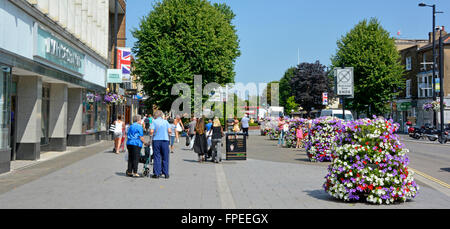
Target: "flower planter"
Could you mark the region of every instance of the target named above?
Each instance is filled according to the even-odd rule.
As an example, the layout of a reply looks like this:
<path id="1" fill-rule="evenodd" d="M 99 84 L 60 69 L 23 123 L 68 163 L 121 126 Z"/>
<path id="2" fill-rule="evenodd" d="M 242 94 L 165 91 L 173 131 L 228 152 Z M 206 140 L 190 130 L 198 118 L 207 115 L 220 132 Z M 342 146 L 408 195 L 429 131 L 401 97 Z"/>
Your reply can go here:
<path id="1" fill-rule="evenodd" d="M 388 204 L 404 201 L 415 197 L 419 188 L 413 178 L 413 172 L 408 170 L 407 166 L 409 161 L 407 156 L 408 150 L 404 148 L 395 132 L 399 127 L 391 122 L 380 118 L 373 120 L 367 119 L 350 122 L 346 124 L 340 147 L 336 148 L 335 157 L 329 167 L 325 182 L 323 186 L 326 192 L 335 198 L 347 201 L 365 201 L 375 204 Z"/>

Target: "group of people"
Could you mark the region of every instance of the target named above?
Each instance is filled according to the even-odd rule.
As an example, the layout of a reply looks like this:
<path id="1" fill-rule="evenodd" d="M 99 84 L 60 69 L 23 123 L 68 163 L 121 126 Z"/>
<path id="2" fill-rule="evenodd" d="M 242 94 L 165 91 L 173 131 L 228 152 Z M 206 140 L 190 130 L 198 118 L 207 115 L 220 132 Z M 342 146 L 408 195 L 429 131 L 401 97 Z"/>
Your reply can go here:
<path id="1" fill-rule="evenodd" d="M 288 120 L 286 120 L 283 116 L 279 118 L 277 126 L 279 133 L 278 142 L 278 146 L 283 147 L 284 145 L 286 135 L 289 131 L 290 127 L 290 124 Z M 295 130 L 296 138 L 296 147 L 294 148 L 301 148 L 304 140 L 308 134 L 303 131 L 303 127 L 300 125 L 298 126 L 297 126 Z M 312 121 L 310 117 L 309 116 L 305 124 L 308 132 L 311 129 Z"/>
<path id="2" fill-rule="evenodd" d="M 128 167 L 126 173 L 127 176 L 134 177 L 139 177 L 138 168 L 139 160 L 143 146 L 148 147 L 152 146 L 153 152 L 153 178 L 159 178 L 163 175 L 167 180 L 169 177 L 169 144 L 174 144 L 169 142 L 174 136 L 173 129 L 165 117 L 162 111 L 157 110 L 154 114 L 154 118 L 150 115 L 145 115 L 142 119 L 140 115 L 133 116 L 133 123 L 128 127 L 122 119 L 122 115 L 118 115 L 118 119 L 112 123 L 112 129 L 114 132 L 114 136 L 115 146 L 113 151 L 118 154 L 126 136 L 126 145 L 128 153 Z M 146 142 L 144 136 L 146 134 L 150 135 L 150 140 Z"/>
<path id="3" fill-rule="evenodd" d="M 198 162 L 202 163 L 206 161 L 210 157 L 213 162 L 217 163 L 221 162 L 222 158 L 221 150 L 222 142 L 222 138 L 224 135 L 223 129 L 220 121 L 217 117 L 212 120 L 208 120 L 207 124 L 204 117 L 197 119 L 196 117 L 192 117 L 186 129 L 186 146 L 193 150 L 198 156 Z"/>

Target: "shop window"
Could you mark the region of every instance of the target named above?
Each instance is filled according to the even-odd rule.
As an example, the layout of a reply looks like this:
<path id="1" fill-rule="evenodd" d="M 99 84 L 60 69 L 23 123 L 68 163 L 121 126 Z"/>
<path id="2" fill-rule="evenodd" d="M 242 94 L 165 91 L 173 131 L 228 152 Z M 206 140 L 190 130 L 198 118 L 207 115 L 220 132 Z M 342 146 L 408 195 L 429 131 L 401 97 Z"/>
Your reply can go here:
<path id="1" fill-rule="evenodd" d="M 411 80 L 407 80 L 406 83 L 406 98 L 410 98 L 411 96 Z"/>
<path id="2" fill-rule="evenodd" d="M 432 76 L 430 75 L 419 75 L 418 78 L 418 97 L 421 98 L 432 97 Z"/>
<path id="3" fill-rule="evenodd" d="M 1 66 L 0 79 L 0 150 L 7 150 L 9 147 L 9 139 L 10 115 L 10 104 L 9 87 L 11 79 L 11 69 L 5 66 Z"/>
<path id="4" fill-rule="evenodd" d="M 406 57 L 406 70 L 411 70 L 412 68 L 412 63 L 410 55 L 409 57 Z"/>

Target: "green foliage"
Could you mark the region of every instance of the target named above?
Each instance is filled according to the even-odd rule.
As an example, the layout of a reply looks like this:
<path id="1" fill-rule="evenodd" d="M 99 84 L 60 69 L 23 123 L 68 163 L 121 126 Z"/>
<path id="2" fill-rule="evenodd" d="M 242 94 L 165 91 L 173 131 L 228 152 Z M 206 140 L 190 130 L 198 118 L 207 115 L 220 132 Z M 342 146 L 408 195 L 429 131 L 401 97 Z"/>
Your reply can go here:
<path id="1" fill-rule="evenodd" d="M 285 112 L 289 115 L 290 115 L 292 110 L 294 110 L 294 112 L 298 110 L 299 105 L 295 102 L 295 96 L 292 96 L 288 98 L 286 102 L 285 108 Z"/>
<path id="2" fill-rule="evenodd" d="M 295 67 L 289 67 L 291 68 L 287 69 L 282 78 L 281 78 L 279 82 L 280 96 L 280 106 L 287 107 L 287 102 L 289 98 L 293 95 L 292 90 L 291 84 L 291 80 L 295 73 Z"/>
<path id="3" fill-rule="evenodd" d="M 277 82 L 279 85 L 279 81 L 272 81 L 268 83 L 266 88 L 263 90 L 262 95 L 267 95 L 267 99 L 266 101 L 268 106 L 272 106 L 272 84 L 276 84 Z M 274 98 L 274 100 L 275 102 L 277 98 Z M 261 101 L 262 103 L 264 102 L 262 101 Z"/>
<path id="4" fill-rule="evenodd" d="M 193 93 L 193 81 L 194 75 L 203 75 L 203 86 L 213 81 L 222 85 L 234 82 L 234 67 L 236 58 L 240 56 L 239 43 L 235 27 L 231 22 L 235 16 L 230 7 L 225 4 L 212 4 L 205 0 L 163 0 L 155 4 L 150 13 L 141 19 L 139 27 L 131 32 L 137 40 L 132 50 L 136 55 L 136 59 L 133 65 L 135 74 L 143 85 L 143 89 L 150 98 L 150 102 L 156 104 L 163 110 L 169 110 L 172 103 L 178 96 L 171 96 L 171 87 L 177 83 L 185 83 L 190 84 Z"/>
<path id="5" fill-rule="evenodd" d="M 354 80 L 355 86 L 354 91 L 355 95 L 354 99 L 345 99 L 350 102 L 345 106 L 359 112 L 364 111 L 368 111 L 370 106 L 372 113 L 380 115 L 389 112 L 389 107 L 385 105 L 395 97 L 406 86 L 403 77 L 403 68 L 400 62 L 400 55 L 396 49 L 394 41 L 386 30 L 382 28 L 377 19 L 372 18 L 368 21 L 364 20 L 360 22 L 348 33 L 337 42 L 338 49 L 335 55 L 331 59 L 333 67 L 338 67 L 345 66 L 354 68 Z"/>

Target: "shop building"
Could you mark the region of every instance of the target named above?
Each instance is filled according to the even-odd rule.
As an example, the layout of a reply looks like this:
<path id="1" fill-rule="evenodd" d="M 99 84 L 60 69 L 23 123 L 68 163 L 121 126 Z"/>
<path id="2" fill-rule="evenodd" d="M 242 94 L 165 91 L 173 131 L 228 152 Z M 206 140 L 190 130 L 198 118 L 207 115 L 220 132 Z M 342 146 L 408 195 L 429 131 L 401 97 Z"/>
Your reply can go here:
<path id="1" fill-rule="evenodd" d="M 429 40 L 419 39 L 398 39 L 395 41 L 399 52 L 401 56 L 401 61 L 405 68 L 405 88 L 392 104 L 393 110 L 393 117 L 396 122 L 400 124 L 400 131 L 406 132 L 406 122 L 409 121 L 414 125 L 421 126 L 425 124 L 433 124 L 433 111 L 428 111 L 423 108 L 424 104 L 433 102 L 433 83 L 432 64 L 433 60 L 432 47 L 432 33 L 429 33 Z M 437 88 L 444 90 L 444 102 L 448 105 L 444 110 L 444 123 L 450 123 L 450 72 L 446 70 L 450 67 L 450 36 L 443 28 L 442 32 L 443 48 L 443 83 L 437 84 Z M 439 82 L 439 52 L 439 41 L 440 31 L 437 29 L 435 42 L 436 48 L 436 64 L 435 74 L 436 82 Z M 440 122 L 440 116 L 438 111 L 436 117 L 438 127 Z M 439 94 L 437 91 L 436 95 L 439 99 Z"/>
<path id="2" fill-rule="evenodd" d="M 110 64 L 108 47 L 110 0 L 0 0 L 0 65 L 1 69 L 0 96 L 0 173 L 9 172 L 11 160 L 38 160 L 43 151 L 65 151 L 67 146 L 84 146 L 106 138 L 107 124 L 107 106 L 102 99 L 106 91 L 106 73 Z"/>

